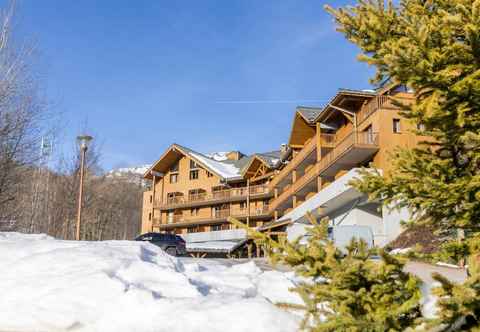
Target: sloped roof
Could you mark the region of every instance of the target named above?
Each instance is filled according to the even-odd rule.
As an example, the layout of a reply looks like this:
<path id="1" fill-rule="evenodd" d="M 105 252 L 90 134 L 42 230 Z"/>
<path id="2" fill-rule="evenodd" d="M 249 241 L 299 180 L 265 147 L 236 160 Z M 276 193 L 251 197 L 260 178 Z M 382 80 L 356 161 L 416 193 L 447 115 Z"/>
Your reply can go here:
<path id="1" fill-rule="evenodd" d="M 310 107 L 298 106 L 296 109 L 299 114 L 310 124 L 313 123 L 318 116 L 323 110 L 323 108 L 314 107 Z"/>
<path id="2" fill-rule="evenodd" d="M 211 172 L 226 180 L 239 180 L 243 178 L 243 170 L 249 165 L 253 158 L 257 157 L 266 163 L 268 167 L 273 168 L 279 161 L 280 155 L 280 151 L 276 151 L 254 154 L 250 156 L 245 156 L 237 160 L 217 160 L 204 154 L 178 144 L 173 144 L 162 156 L 159 160 L 155 163 L 145 172 L 144 177 L 149 179 L 151 171 L 168 155 L 168 153 L 173 150 L 177 150 L 196 161 L 197 163 Z"/>

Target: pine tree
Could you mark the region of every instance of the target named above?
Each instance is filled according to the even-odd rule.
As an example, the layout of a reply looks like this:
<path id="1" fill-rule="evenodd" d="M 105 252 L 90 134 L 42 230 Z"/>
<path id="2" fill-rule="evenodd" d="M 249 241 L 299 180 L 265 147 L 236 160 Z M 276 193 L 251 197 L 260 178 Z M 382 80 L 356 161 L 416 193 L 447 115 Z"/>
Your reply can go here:
<path id="1" fill-rule="evenodd" d="M 327 7 L 337 22 L 339 31 L 362 50 L 358 59 L 376 67 L 376 74 L 372 81 L 376 84 L 387 81 L 408 86 L 415 91 L 416 103 L 402 106 L 404 116 L 425 127 L 425 133 L 433 138 L 414 149 L 398 149 L 392 157 L 393 169 L 389 177 L 375 173 L 363 171 L 364 179 L 354 183 L 357 188 L 370 194 L 371 199 L 382 199 L 386 205 L 409 208 L 412 213 L 413 221 L 434 224 L 437 229 L 446 230 L 461 229 L 478 231 L 480 223 L 480 20 L 480 0 L 402 0 L 395 6 L 392 1 L 376 0 L 359 0 L 355 6 L 337 10 Z"/>
<path id="2" fill-rule="evenodd" d="M 376 75 L 371 81 L 376 84 L 387 81 L 408 86 L 415 91 L 416 103 L 402 106 L 404 116 L 425 127 L 425 134 L 431 136 L 430 140 L 411 150 L 398 149 L 392 157 L 392 170 L 388 176 L 382 176 L 377 172 L 362 171 L 363 178 L 352 183 L 358 189 L 369 194 L 370 198 L 382 200 L 387 206 L 406 207 L 411 211 L 413 223 L 430 225 L 440 231 L 450 233 L 457 229 L 466 231 L 467 236 L 479 231 L 480 225 L 480 16 L 480 0 L 402 0 L 396 5 L 390 0 L 359 0 L 356 6 L 336 10 L 330 7 L 326 9 L 334 16 L 340 32 L 361 49 L 360 60 L 376 67 Z M 455 285 L 438 275 L 434 276 L 443 286 L 436 291 L 439 296 L 440 319 L 435 322 L 448 331 L 464 330 L 479 331 L 479 287 L 478 267 L 475 272 L 464 285 Z M 480 251 L 475 247 L 469 260 L 473 267 L 477 263 Z M 467 322 L 463 328 L 457 325 L 463 321 Z"/>
<path id="3" fill-rule="evenodd" d="M 470 256 L 468 262 L 470 275 L 464 284 L 455 284 L 439 274 L 432 275 L 436 281 L 440 282 L 441 286 L 433 290 L 438 297 L 437 305 L 439 309 L 438 318 L 429 325 L 435 327 L 440 326 L 443 331 L 465 331 L 480 332 L 480 256 L 477 254 Z M 480 236 L 469 241 L 470 251 L 478 253 L 480 248 Z"/>
<path id="4" fill-rule="evenodd" d="M 318 224 L 312 215 L 306 215 L 313 225 L 307 232 L 307 243 L 301 243 L 299 239 L 289 242 L 282 238 L 277 241 L 272 240 L 268 235 L 252 230 L 234 218 L 228 219 L 233 223 L 248 230 L 250 235 L 262 245 L 266 245 L 273 263 L 287 264 L 300 276 L 306 278 L 292 290 L 299 294 L 304 302 L 305 317 L 301 327 L 309 331 L 330 332 L 338 331 L 363 332 L 403 331 L 408 327 L 413 327 L 419 324 L 421 315 L 419 302 L 421 295 L 418 286 L 419 281 L 411 275 L 402 271 L 403 263 L 380 250 L 380 260 L 372 260 L 376 250 L 369 249 L 364 241 L 353 239 L 344 253 L 336 247 L 327 237 L 328 220 L 324 220 Z M 279 304 L 288 308 L 288 304 Z"/>

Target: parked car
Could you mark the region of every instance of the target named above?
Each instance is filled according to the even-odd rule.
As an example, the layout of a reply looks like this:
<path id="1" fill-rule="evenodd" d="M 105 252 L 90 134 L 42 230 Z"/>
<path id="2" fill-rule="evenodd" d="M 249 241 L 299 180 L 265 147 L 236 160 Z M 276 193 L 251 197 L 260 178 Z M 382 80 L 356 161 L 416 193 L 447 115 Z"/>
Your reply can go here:
<path id="1" fill-rule="evenodd" d="M 147 241 L 153 244 L 158 246 L 168 254 L 172 256 L 185 255 L 186 253 L 186 243 L 184 239 L 177 235 L 173 234 L 157 233 L 152 232 L 150 233 L 143 234 L 134 239 L 137 241 Z"/>

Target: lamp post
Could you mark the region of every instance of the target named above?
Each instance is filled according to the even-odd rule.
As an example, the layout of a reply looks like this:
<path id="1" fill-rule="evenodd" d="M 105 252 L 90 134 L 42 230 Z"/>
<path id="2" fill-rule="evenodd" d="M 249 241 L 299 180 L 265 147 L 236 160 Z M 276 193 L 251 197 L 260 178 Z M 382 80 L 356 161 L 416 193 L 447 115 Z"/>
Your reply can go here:
<path id="1" fill-rule="evenodd" d="M 78 197 L 77 222 L 76 220 L 76 241 L 80 240 L 81 215 L 82 211 L 83 193 L 83 185 L 84 169 L 85 163 L 86 153 L 88 149 L 88 144 L 94 137 L 86 135 L 82 135 L 77 137 L 77 142 L 79 143 L 80 151 L 81 164 L 80 165 L 80 181 Z"/>

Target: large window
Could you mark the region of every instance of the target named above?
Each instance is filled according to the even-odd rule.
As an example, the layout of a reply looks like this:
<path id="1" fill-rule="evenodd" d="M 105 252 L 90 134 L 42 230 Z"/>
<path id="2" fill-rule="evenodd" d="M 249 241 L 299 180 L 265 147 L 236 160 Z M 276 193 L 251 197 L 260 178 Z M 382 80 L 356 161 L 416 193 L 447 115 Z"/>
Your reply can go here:
<path id="1" fill-rule="evenodd" d="M 394 133 L 400 133 L 401 131 L 401 127 L 400 123 L 401 125 L 400 119 L 393 119 L 393 128 L 392 128 Z"/>
<path id="2" fill-rule="evenodd" d="M 178 172 L 179 170 L 179 163 L 178 161 L 176 162 L 171 166 L 170 171 L 173 172 Z"/>
<path id="3" fill-rule="evenodd" d="M 191 170 L 190 173 L 190 180 L 194 180 L 199 178 L 199 170 Z"/>
<path id="4" fill-rule="evenodd" d="M 174 173 L 170 174 L 170 183 L 177 183 L 178 181 L 178 173 Z"/>
<path id="5" fill-rule="evenodd" d="M 210 227 L 210 231 L 220 231 L 221 229 L 221 225 L 211 225 Z"/>

